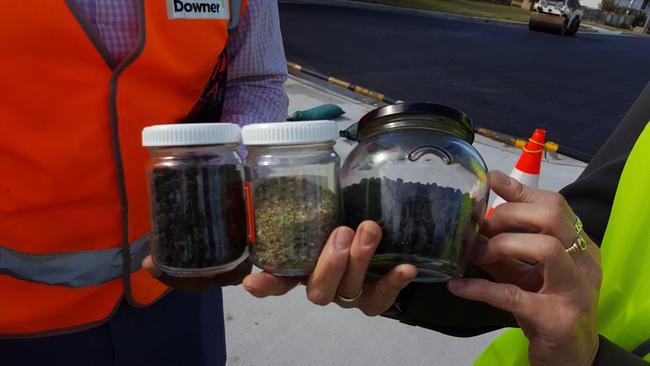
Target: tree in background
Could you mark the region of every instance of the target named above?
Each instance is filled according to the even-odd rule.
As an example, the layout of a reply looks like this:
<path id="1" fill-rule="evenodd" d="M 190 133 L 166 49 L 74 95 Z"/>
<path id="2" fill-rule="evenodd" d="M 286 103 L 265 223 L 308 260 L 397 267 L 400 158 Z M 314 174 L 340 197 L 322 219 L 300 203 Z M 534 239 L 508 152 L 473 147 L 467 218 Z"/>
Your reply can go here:
<path id="1" fill-rule="evenodd" d="M 646 24 L 647 18 L 647 14 L 643 12 L 639 11 L 635 11 L 634 14 L 635 17 L 632 23 L 632 27 L 642 27 Z"/>
<path id="2" fill-rule="evenodd" d="M 619 11 L 618 7 L 615 2 L 615 0 L 602 0 L 598 8 L 602 11 L 616 13 Z"/>

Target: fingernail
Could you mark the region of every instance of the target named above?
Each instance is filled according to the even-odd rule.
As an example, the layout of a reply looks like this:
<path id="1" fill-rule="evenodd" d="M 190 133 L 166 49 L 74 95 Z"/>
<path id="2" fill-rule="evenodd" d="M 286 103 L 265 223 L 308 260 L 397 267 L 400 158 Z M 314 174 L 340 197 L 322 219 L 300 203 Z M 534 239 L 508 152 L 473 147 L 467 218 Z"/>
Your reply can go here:
<path id="1" fill-rule="evenodd" d="M 161 273 L 160 269 L 157 268 L 151 256 L 147 256 L 141 263 L 142 267 L 143 268 L 149 272 L 154 278 L 158 278 L 161 277 L 162 273 Z"/>
<path id="2" fill-rule="evenodd" d="M 449 282 L 450 287 L 454 289 L 459 290 L 465 288 L 467 285 L 467 281 L 463 279 L 451 279 Z"/>
<path id="3" fill-rule="evenodd" d="M 253 287 L 252 287 L 249 285 L 243 282 L 242 285 L 246 291 L 250 292 L 251 294 L 253 291 Z"/>
<path id="4" fill-rule="evenodd" d="M 364 226 L 362 229 L 361 236 L 361 245 L 364 247 L 372 247 L 376 245 L 377 244 L 376 240 L 379 235 L 379 232 L 373 227 Z"/>
<path id="5" fill-rule="evenodd" d="M 337 229 L 334 240 L 335 248 L 340 251 L 344 251 L 349 249 L 351 241 L 351 239 L 349 233 L 347 233 L 347 230 L 339 229 Z"/>
<path id="6" fill-rule="evenodd" d="M 399 276 L 402 281 L 407 281 L 409 282 L 414 279 L 417 275 L 417 271 L 413 273 L 411 273 L 403 271 L 404 272 L 400 272 Z"/>

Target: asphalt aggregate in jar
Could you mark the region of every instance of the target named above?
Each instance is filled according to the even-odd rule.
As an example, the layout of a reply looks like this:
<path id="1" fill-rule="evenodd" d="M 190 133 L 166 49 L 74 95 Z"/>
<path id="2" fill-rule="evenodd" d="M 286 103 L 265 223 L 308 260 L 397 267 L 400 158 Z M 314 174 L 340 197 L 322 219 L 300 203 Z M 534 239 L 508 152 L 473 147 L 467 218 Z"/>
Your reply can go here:
<path id="1" fill-rule="evenodd" d="M 157 264 L 173 268 L 197 269 L 215 267 L 234 262 L 244 254 L 247 244 L 245 202 L 241 171 L 236 165 L 206 166 L 195 165 L 186 167 L 157 167 L 152 170 L 152 207 L 154 234 L 154 258 Z"/>
<path id="2" fill-rule="evenodd" d="M 262 268 L 272 271 L 293 270 L 307 274 L 312 271 L 323 247 L 331 233 L 339 224 L 338 202 L 336 194 L 325 186 L 319 176 L 304 176 L 302 177 L 281 177 L 265 178 L 256 182 L 254 190 L 254 207 L 256 242 L 250 247 L 250 255 Z"/>
<path id="3" fill-rule="evenodd" d="M 383 235 L 375 254 L 411 254 L 421 257 L 459 259 L 465 245 L 474 240 L 477 225 L 481 216 L 480 209 L 483 205 L 475 204 L 468 194 L 453 188 L 440 186 L 434 183 L 428 184 L 383 178 L 365 178 L 358 183 L 344 188 L 343 193 L 347 225 L 355 229 L 363 220 L 375 220 L 382 227 Z"/>

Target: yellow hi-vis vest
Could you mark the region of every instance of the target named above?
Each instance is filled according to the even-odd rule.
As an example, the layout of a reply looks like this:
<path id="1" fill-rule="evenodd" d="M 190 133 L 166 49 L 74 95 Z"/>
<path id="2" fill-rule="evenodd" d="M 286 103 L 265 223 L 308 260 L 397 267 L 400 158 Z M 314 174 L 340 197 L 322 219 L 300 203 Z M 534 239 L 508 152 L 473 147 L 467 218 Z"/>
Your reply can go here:
<path id="1" fill-rule="evenodd" d="M 611 214 L 601 248 L 603 279 L 599 305 L 598 332 L 626 350 L 631 351 L 650 339 L 650 209 L 648 205 L 650 194 L 650 167 L 647 162 L 650 155 L 650 122 L 637 141 L 626 163 L 617 190 Z M 528 341 L 520 329 L 509 329 L 492 343 L 479 357 L 473 365 L 480 366 L 529 365 L 528 356 Z M 646 356 L 645 360 L 650 360 L 650 356 Z"/>

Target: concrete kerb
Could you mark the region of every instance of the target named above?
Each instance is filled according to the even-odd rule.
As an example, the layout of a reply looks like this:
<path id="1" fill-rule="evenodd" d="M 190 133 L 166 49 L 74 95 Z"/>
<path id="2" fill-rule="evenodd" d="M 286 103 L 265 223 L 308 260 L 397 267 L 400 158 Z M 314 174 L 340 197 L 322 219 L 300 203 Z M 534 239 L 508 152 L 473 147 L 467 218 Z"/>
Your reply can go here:
<path id="1" fill-rule="evenodd" d="M 318 93 L 326 94 L 345 102 L 357 105 L 369 111 L 373 109 L 387 104 L 355 94 L 344 89 L 338 88 L 316 79 L 302 75 L 291 74 L 289 77 L 289 82 L 303 85 L 305 88 L 312 89 Z M 501 154 L 512 156 L 512 160 L 518 158 L 521 153 L 520 149 L 486 137 L 477 134 L 474 142 L 496 150 L 499 150 Z M 587 164 L 581 161 L 556 153 L 551 153 L 545 152 L 543 162 L 550 165 L 560 167 L 578 168 L 583 169 Z M 359 118 L 350 120 L 350 124 L 358 120 Z"/>
<path id="2" fill-rule="evenodd" d="M 388 104 L 356 93 L 355 92 L 331 84 L 327 82 L 305 74 L 289 70 L 290 77 L 301 83 L 306 85 L 306 86 L 315 88 L 332 95 L 367 105 L 371 106 L 375 108 L 386 105 Z"/>

